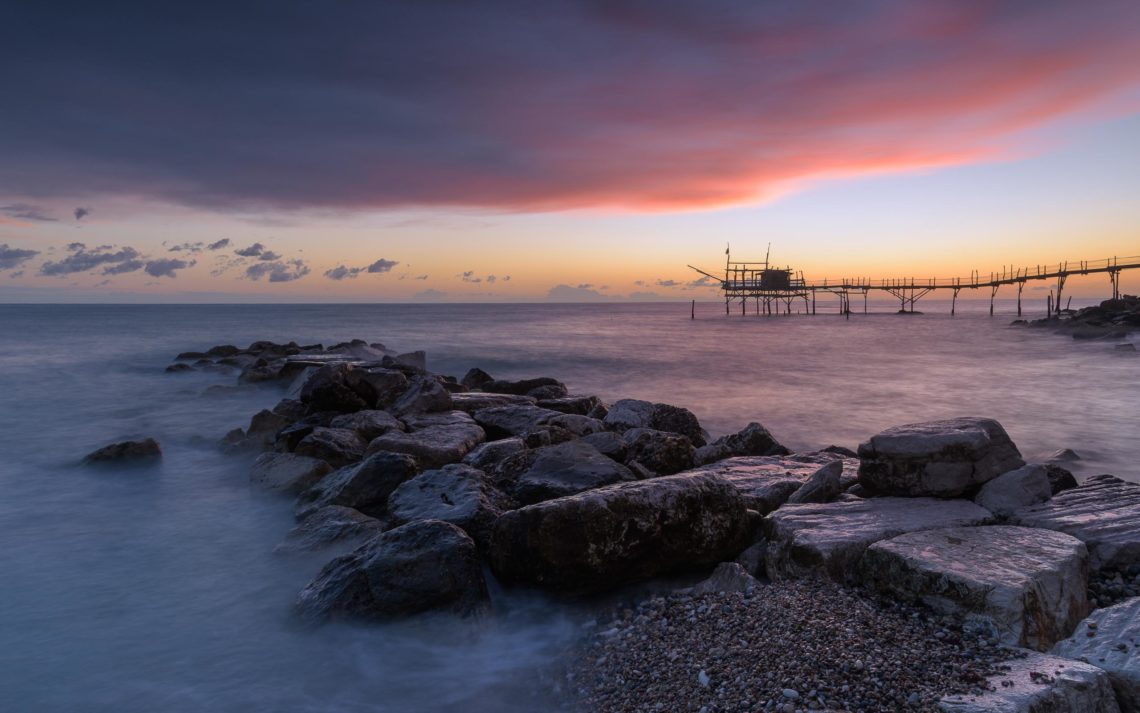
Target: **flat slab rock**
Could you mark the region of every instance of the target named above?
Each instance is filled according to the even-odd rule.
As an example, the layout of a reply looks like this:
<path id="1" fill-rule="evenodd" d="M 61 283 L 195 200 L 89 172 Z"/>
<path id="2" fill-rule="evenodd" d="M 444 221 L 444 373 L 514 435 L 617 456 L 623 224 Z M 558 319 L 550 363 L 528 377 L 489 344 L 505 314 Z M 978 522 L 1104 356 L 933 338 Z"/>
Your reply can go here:
<path id="1" fill-rule="evenodd" d="M 996 629 L 1000 640 L 1007 645 L 1045 650 L 1069 634 L 1089 609 L 1086 592 L 1088 567 L 1086 547 L 1077 539 L 1062 533 L 1009 526 L 943 528 L 909 533 L 870 545 L 859 564 L 860 579 L 872 588 L 908 600 L 918 600 L 938 611 L 984 621 Z"/>
<path id="2" fill-rule="evenodd" d="M 837 459 L 844 460 L 844 472 L 854 472 L 858 467 L 858 461 L 825 454 L 806 454 L 802 456 L 746 456 L 725 459 L 685 471 L 681 475 L 712 474 L 725 479 L 738 489 L 750 509 L 767 514 L 779 508 L 820 468 Z"/>
<path id="3" fill-rule="evenodd" d="M 1061 641 L 1053 649 L 1054 655 L 1086 662 L 1105 670 L 1115 691 L 1122 710 L 1126 713 L 1140 710 L 1140 596 L 1106 608 L 1096 610 L 1077 627 L 1072 638 Z"/>
<path id="4" fill-rule="evenodd" d="M 1120 709 L 1115 698 L 1106 673 L 1095 666 L 1035 652 L 1027 652 L 1027 656 L 1005 662 L 1010 670 L 990 677 L 987 681 L 993 689 L 977 696 L 959 695 L 944 697 L 938 707 L 946 713 L 1119 713 Z"/>
<path id="5" fill-rule="evenodd" d="M 764 518 L 763 530 L 769 542 L 766 557 L 767 573 L 772 578 L 793 577 L 822 573 L 841 581 L 852 579 L 856 575 L 855 566 L 869 545 L 910 532 L 947 527 L 981 526 L 993 518 L 990 512 L 969 501 L 926 498 L 901 498 L 884 497 L 820 504 L 786 505 Z"/>
<path id="6" fill-rule="evenodd" d="M 858 453 L 862 462 L 859 476 L 861 484 L 870 491 L 883 495 L 957 497 L 971 491 L 999 475 L 1024 465 L 1021 455 L 1001 425 L 996 420 L 981 418 L 959 418 L 893 427 L 878 434 L 859 446 Z"/>
<path id="7" fill-rule="evenodd" d="M 405 418 L 408 432 L 390 431 L 369 442 L 366 454 L 370 455 L 382 451 L 404 453 L 414 456 L 423 468 L 439 468 L 445 465 L 458 462 L 470 451 L 485 440 L 485 432 L 463 411 L 449 411 Z"/>
<path id="8" fill-rule="evenodd" d="M 1080 486 L 1057 494 L 1050 501 L 1015 511 L 1010 522 L 1021 525 L 1065 532 L 1083 541 L 1089 549 L 1091 565 L 1094 571 L 1104 568 L 1125 569 L 1130 565 L 1140 563 L 1140 485 L 1124 481 L 1111 475 L 1097 475 L 1089 478 Z"/>

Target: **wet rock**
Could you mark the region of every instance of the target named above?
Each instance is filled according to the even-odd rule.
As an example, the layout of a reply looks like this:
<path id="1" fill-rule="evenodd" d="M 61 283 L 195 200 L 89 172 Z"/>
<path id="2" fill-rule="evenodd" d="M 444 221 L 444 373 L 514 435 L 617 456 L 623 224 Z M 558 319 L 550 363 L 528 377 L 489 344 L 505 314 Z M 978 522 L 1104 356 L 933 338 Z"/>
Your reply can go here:
<path id="1" fill-rule="evenodd" d="M 714 593 L 729 593 L 734 592 L 751 594 L 760 586 L 759 582 L 739 564 L 734 562 L 721 562 L 708 578 L 694 586 L 693 593 L 699 595 Z"/>
<path id="2" fill-rule="evenodd" d="M 1054 648 L 1052 653 L 1060 657 L 1088 662 L 1106 671 L 1122 710 L 1126 713 L 1140 711 L 1140 596 L 1110 607 L 1096 610 L 1085 620 L 1078 625 L 1072 637 L 1059 642 Z"/>
<path id="3" fill-rule="evenodd" d="M 1027 465 L 1003 474 L 985 484 L 974 499 L 977 504 L 989 510 L 999 518 L 1007 518 L 1020 508 L 1047 501 L 1052 497 L 1052 487 L 1045 467 L 1038 465 Z"/>
<path id="4" fill-rule="evenodd" d="M 483 443 L 472 450 L 462 459 L 463 463 L 479 470 L 488 471 L 495 469 L 507 458 L 526 449 L 524 442 L 521 438 L 508 438 Z"/>
<path id="5" fill-rule="evenodd" d="M 368 442 L 390 431 L 401 431 L 405 428 L 404 424 L 386 411 L 378 410 L 363 410 L 355 413 L 342 415 L 335 418 L 329 423 L 332 428 L 346 429 L 354 431 L 363 439 Z"/>
<path id="6" fill-rule="evenodd" d="M 86 455 L 82 462 L 87 465 L 104 464 L 143 464 L 161 459 L 162 453 L 159 443 L 150 437 L 140 441 L 129 441 L 114 443 L 100 448 Z"/>
<path id="7" fill-rule="evenodd" d="M 325 460 L 289 453 L 262 453 L 254 462 L 250 475 L 250 481 L 253 485 L 273 491 L 296 495 L 313 486 L 334 469 Z"/>
<path id="8" fill-rule="evenodd" d="M 425 351 L 421 350 L 396 355 L 394 358 L 398 364 L 411 367 L 421 371 L 427 371 L 427 356 Z"/>
<path id="9" fill-rule="evenodd" d="M 416 459 L 406 453 L 376 452 L 357 465 L 343 468 L 323 478 L 317 485 L 302 493 L 298 499 L 295 511 L 298 519 L 304 519 L 323 507 L 337 505 L 353 508 L 371 516 L 385 513 L 388 498 L 400 484 L 416 475 L 419 471 Z"/>
<path id="10" fill-rule="evenodd" d="M 904 599 L 920 601 L 942 613 L 960 615 L 992 625 L 1002 643 L 1044 651 L 1069 634 L 1088 610 L 1085 585 L 1088 574 L 1088 553 L 1082 542 L 1066 534 L 1021 527 L 992 526 L 945 528 L 910 533 L 869 545 L 859 565 L 860 577 L 868 586 Z"/>
<path id="11" fill-rule="evenodd" d="M 1076 452 L 1067 448 L 1058 450 L 1052 453 L 1047 459 L 1048 462 L 1075 462 L 1081 460 L 1081 458 Z"/>
<path id="12" fill-rule="evenodd" d="M 1047 477 L 1050 483 L 1051 494 L 1055 495 L 1060 492 L 1078 487 L 1079 484 L 1073 474 L 1068 470 L 1052 463 L 1046 463 L 1044 466 Z"/>
<path id="13" fill-rule="evenodd" d="M 1123 569 L 1140 563 L 1140 485 L 1124 481 L 1111 475 L 1097 475 L 1089 478 L 1078 487 L 1059 493 L 1047 502 L 1018 510 L 1011 518 L 1011 523 L 1064 532 L 1080 539 L 1089 549 L 1091 564 L 1094 571 L 1104 568 Z"/>
<path id="14" fill-rule="evenodd" d="M 453 408 L 473 414 L 480 410 L 495 407 L 527 405 L 535 405 L 536 401 L 533 397 L 507 394 L 496 394 L 475 391 L 460 393 L 452 393 Z"/>
<path id="15" fill-rule="evenodd" d="M 587 416 L 601 405 L 601 401 L 595 396 L 566 396 L 558 398 L 544 399 L 538 402 L 539 407 L 568 414 Z"/>
<path id="16" fill-rule="evenodd" d="M 299 400 L 308 406 L 311 411 L 329 411 L 339 413 L 349 413 L 372 407 L 372 403 L 350 387 L 347 376 L 352 370 L 352 366 L 346 363 L 334 363 L 320 366 L 305 382 L 300 391 Z"/>
<path id="17" fill-rule="evenodd" d="M 721 437 L 712 443 L 697 449 L 694 459 L 697 465 L 704 465 L 729 458 L 749 456 L 775 456 L 786 455 L 790 452 L 775 440 L 764 426 L 756 422 L 752 422 L 739 432 Z"/>
<path id="18" fill-rule="evenodd" d="M 687 436 L 696 448 L 706 445 L 707 436 L 694 414 L 686 409 L 660 403 L 654 403 L 632 399 L 622 399 L 611 405 L 604 419 L 607 428 L 620 432 L 638 428 L 644 428 L 675 433 Z"/>
<path id="19" fill-rule="evenodd" d="M 939 709 L 945 713 L 1070 713 L 1078 711 L 1085 713 L 1119 713 L 1120 709 L 1116 702 L 1105 671 L 1091 665 L 1030 651 L 1025 658 L 1014 658 L 1006 662 L 1007 670 L 989 677 L 986 681 L 988 690 L 976 695 L 959 694 L 945 697 L 939 702 Z"/>
<path id="20" fill-rule="evenodd" d="M 522 582 L 571 591 L 600 591 L 669 572 L 710 565 L 730 559 L 745 546 L 752 524 L 742 497 L 729 483 L 710 474 L 668 476 L 639 482 L 621 483 L 529 506 L 506 513 L 495 522 L 489 560 L 494 571 L 504 582 Z"/>
<path id="21" fill-rule="evenodd" d="M 488 408 L 475 412 L 473 418 L 487 433 L 489 438 L 493 439 L 521 436 L 541 429 L 551 418 L 564 416 L 562 413 L 527 404 L 528 405 L 511 405 Z"/>
<path id="22" fill-rule="evenodd" d="M 509 500 L 490 485 L 484 473 L 467 465 L 453 464 L 440 469 L 427 471 L 401 484 L 389 497 L 388 512 L 397 522 L 403 523 L 419 520 L 439 520 L 457 525 L 469 534 L 481 548 L 485 548 L 490 536 L 490 528 L 503 511 L 511 507 Z"/>
<path id="23" fill-rule="evenodd" d="M 765 517 L 762 529 L 769 542 L 766 563 L 768 576 L 775 578 L 824 574 L 841 582 L 855 576 L 855 565 L 868 547 L 874 543 L 910 532 L 949 527 L 975 526 L 987 523 L 992 517 L 988 511 L 968 501 L 927 498 L 876 497 L 870 499 L 819 504 L 787 505 Z"/>
<path id="24" fill-rule="evenodd" d="M 626 446 L 622 436 L 616 433 L 607 431 L 597 433 L 588 435 L 581 437 L 582 441 L 592 446 L 604 455 L 620 463 L 626 462 Z"/>
<path id="25" fill-rule="evenodd" d="M 859 475 L 860 483 L 873 492 L 884 495 L 956 497 L 971 493 L 984 483 L 1003 473 L 1021 467 L 1024 463 L 1016 447 L 996 420 L 980 418 L 960 418 L 894 427 L 881 432 L 859 446 L 859 455 L 862 462 Z"/>
<path id="26" fill-rule="evenodd" d="M 299 614 L 307 621 L 317 623 L 331 618 L 388 619 L 429 611 L 440 611 L 466 615 L 478 614 L 488 605 L 488 595 L 475 543 L 461 529 L 449 523 L 428 520 L 413 522 L 376 536 L 351 553 L 331 561 L 299 595 L 296 607 Z"/>
<path id="27" fill-rule="evenodd" d="M 626 449 L 627 465 L 635 463 L 653 474 L 670 475 L 689 469 L 693 466 L 694 447 L 688 437 L 679 434 L 645 428 L 636 428 L 624 431 L 623 438 Z"/>
<path id="28" fill-rule="evenodd" d="M 459 382 L 470 389 L 480 389 L 486 384 L 494 381 L 493 377 L 481 369 L 477 368 L 470 368 Z"/>
<path id="29" fill-rule="evenodd" d="M 274 552 L 285 553 L 312 551 L 336 545 L 341 546 L 357 546 L 363 541 L 381 533 L 384 529 L 383 523 L 379 520 L 347 507 L 333 505 L 318 509 L 291 530 L 276 548 Z"/>
<path id="30" fill-rule="evenodd" d="M 368 444 L 355 431 L 343 428 L 316 427 L 298 443 L 294 450 L 294 454 L 320 459 L 337 468 L 362 460 Z"/>
<path id="31" fill-rule="evenodd" d="M 765 515 L 783 505 L 821 466 L 820 462 L 799 460 L 777 456 L 754 456 L 724 459 L 695 468 L 685 473 L 710 473 L 724 478 L 740 491 L 750 509 Z"/>
<path id="32" fill-rule="evenodd" d="M 409 383 L 407 376 L 400 371 L 376 366 L 363 367 L 357 366 L 346 372 L 346 382 L 353 391 L 359 395 L 367 404 L 368 408 L 386 408 L 392 404 L 408 389 Z"/>
<path id="33" fill-rule="evenodd" d="M 205 355 L 209 357 L 217 358 L 232 357 L 236 356 L 241 353 L 241 350 L 237 347 L 233 345 L 219 345 L 208 349 Z"/>
<path id="34" fill-rule="evenodd" d="M 591 446 L 581 441 L 571 441 L 521 452 L 504 460 L 496 473 L 496 479 L 519 502 L 528 504 L 570 495 L 617 482 L 636 479 L 629 469 L 604 456 Z"/>
<path id="35" fill-rule="evenodd" d="M 858 456 L 857 452 L 845 447 L 835 445 L 831 445 L 823 449 L 819 452 L 825 453 L 829 453 L 846 458 L 857 458 Z"/>
<path id="36" fill-rule="evenodd" d="M 278 433 L 291 425 L 297 420 L 274 410 L 263 409 L 252 417 L 249 426 L 245 432 L 245 445 L 256 448 L 269 448 L 274 444 Z"/>
<path id="37" fill-rule="evenodd" d="M 440 383 L 436 378 L 428 376 L 419 376 L 412 379 L 407 389 L 392 405 L 389 410 L 401 418 L 422 414 L 452 411 L 453 397 Z"/>
<path id="38" fill-rule="evenodd" d="M 808 477 L 807 481 L 788 497 L 787 502 L 792 504 L 813 503 L 824 503 L 833 500 L 844 490 L 841 480 L 844 468 L 842 460 L 834 460 L 820 467 Z"/>
<path id="39" fill-rule="evenodd" d="M 391 431 L 373 440 L 368 446 L 367 453 L 389 451 L 414 455 L 424 468 L 437 468 L 460 461 L 474 448 L 485 440 L 485 432 L 465 413 L 460 410 L 409 417 L 404 420 L 409 432 Z"/>
<path id="40" fill-rule="evenodd" d="M 164 371 L 168 373 L 191 372 L 195 369 L 189 364 L 183 363 L 175 363 L 166 367 Z"/>
<path id="41" fill-rule="evenodd" d="M 526 379 L 515 381 L 495 380 L 482 384 L 480 388 L 485 392 L 534 396 L 545 399 L 563 397 L 568 393 L 564 384 L 558 380 L 548 377 L 537 377 L 539 378 Z M 530 393 L 545 387 L 553 387 L 540 392 L 538 396 Z"/>
<path id="42" fill-rule="evenodd" d="M 311 434 L 317 427 L 328 427 L 337 414 L 333 412 L 318 412 L 297 421 L 277 432 L 274 440 L 275 448 L 280 451 L 292 452 L 304 438 Z"/>

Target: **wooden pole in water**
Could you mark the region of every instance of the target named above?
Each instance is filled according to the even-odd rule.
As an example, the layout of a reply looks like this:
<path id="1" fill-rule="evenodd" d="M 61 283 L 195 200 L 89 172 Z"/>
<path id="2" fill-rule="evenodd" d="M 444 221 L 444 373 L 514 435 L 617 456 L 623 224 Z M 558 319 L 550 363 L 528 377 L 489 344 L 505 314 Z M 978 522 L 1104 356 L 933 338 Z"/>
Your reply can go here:
<path id="1" fill-rule="evenodd" d="M 1020 318 L 1022 315 L 1022 305 L 1021 301 L 1023 286 L 1024 288 L 1024 282 L 1019 282 L 1018 285 L 1017 310 L 1017 316 Z"/>
<path id="2" fill-rule="evenodd" d="M 691 319 L 695 320 L 695 299 L 693 299 L 691 305 Z"/>

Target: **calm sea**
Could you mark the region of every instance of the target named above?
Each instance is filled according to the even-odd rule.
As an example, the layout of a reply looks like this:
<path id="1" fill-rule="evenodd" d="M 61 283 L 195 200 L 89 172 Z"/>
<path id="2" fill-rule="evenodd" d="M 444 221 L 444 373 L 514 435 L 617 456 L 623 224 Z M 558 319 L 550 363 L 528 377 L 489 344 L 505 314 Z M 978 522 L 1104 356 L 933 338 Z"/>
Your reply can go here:
<path id="1" fill-rule="evenodd" d="M 532 696 L 537 674 L 575 636 L 581 621 L 562 606 L 510 593 L 496 598 L 503 615 L 478 627 L 430 618 L 393 626 L 298 628 L 288 614 L 294 595 L 321 567 L 324 557 L 288 558 L 271 552 L 291 524 L 290 503 L 248 489 L 248 460 L 222 455 L 212 446 L 220 436 L 281 396 L 272 387 L 205 392 L 213 384 L 234 384 L 232 375 L 163 373 L 176 352 L 261 339 L 329 343 L 360 337 L 401 350 L 427 349 L 432 370 L 458 375 L 476 365 L 501 378 L 556 375 L 575 392 L 669 402 L 691 408 L 715 437 L 759 420 L 792 449 L 849 446 L 890 425 L 962 415 L 991 416 L 1001 421 L 1029 460 L 1067 446 L 1082 455 L 1078 475 L 1107 472 L 1140 482 L 1140 357 L 1109 342 L 1079 342 L 1047 332 L 1011 327 L 1008 303 L 991 319 L 984 304 L 959 303 L 959 316 L 950 319 L 948 305 L 930 301 L 923 316 L 724 317 L 723 305 L 701 304 L 690 321 L 688 305 L 0 306 L 0 670 L 0 710 L 29 712 L 274 711 L 531 711 L 545 706 Z M 157 437 L 167 455 L 155 470 L 111 473 L 76 468 L 81 455 L 107 442 L 141 436 Z"/>

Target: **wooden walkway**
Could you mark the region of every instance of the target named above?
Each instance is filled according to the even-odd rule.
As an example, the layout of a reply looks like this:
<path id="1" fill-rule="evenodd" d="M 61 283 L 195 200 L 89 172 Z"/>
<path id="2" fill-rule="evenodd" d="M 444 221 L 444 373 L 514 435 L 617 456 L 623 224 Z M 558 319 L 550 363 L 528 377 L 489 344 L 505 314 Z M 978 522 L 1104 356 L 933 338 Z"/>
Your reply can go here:
<path id="1" fill-rule="evenodd" d="M 948 290 L 952 292 L 951 315 L 955 314 L 957 297 L 962 289 L 990 290 L 990 315 L 994 310 L 994 300 L 1002 286 L 1017 286 L 1017 315 L 1022 316 L 1022 291 L 1027 283 L 1033 281 L 1056 281 L 1055 294 L 1052 290 L 1047 304 L 1050 317 L 1062 312 L 1062 298 L 1067 278 L 1078 275 L 1107 274 L 1110 281 L 1113 300 L 1120 298 L 1119 275 L 1123 270 L 1140 269 L 1140 255 L 1016 268 L 1012 266 L 986 276 L 976 272 L 967 278 L 915 278 L 874 280 L 861 278 L 846 278 L 809 281 L 791 269 L 770 267 L 768 262 L 734 262 L 727 258 L 724 279 L 689 265 L 692 269 L 718 282 L 724 294 L 727 315 L 733 301 L 740 301 L 742 314 L 747 314 L 748 300 L 754 300 L 757 314 L 791 313 L 792 305 L 803 299 L 806 313 L 816 314 L 817 293 L 828 293 L 839 297 L 840 314 L 851 315 L 851 296 L 863 295 L 863 313 L 867 312 L 868 295 L 873 291 L 888 293 L 900 301 L 900 313 L 913 313 L 919 299 L 935 291 Z"/>

